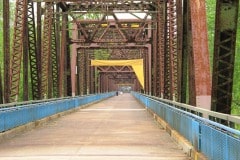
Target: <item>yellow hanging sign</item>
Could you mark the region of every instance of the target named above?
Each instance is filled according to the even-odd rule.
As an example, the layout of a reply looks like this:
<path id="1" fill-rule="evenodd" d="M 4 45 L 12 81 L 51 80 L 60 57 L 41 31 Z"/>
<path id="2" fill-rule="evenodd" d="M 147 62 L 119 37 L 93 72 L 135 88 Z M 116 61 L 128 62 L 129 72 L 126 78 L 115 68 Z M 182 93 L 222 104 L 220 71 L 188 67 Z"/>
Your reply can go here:
<path id="1" fill-rule="evenodd" d="M 91 60 L 91 66 L 131 66 L 133 69 L 143 89 L 144 89 L 144 78 L 143 59 L 134 59 L 132 60 Z"/>

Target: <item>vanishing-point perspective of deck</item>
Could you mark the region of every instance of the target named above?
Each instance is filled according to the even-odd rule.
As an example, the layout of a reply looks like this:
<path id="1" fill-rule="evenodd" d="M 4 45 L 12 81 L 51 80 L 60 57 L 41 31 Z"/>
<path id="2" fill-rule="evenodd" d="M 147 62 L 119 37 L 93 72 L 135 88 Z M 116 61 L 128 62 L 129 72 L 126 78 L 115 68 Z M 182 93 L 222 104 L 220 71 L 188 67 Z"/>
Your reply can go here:
<path id="1" fill-rule="evenodd" d="M 2 0 L 0 7 L 0 36 L 0 49 L 0 113 L 0 160 L 51 160 L 94 159 L 125 160 L 184 160 L 188 159 L 201 160 L 240 160 L 240 144 L 239 89 L 239 63 L 238 59 L 239 51 L 238 31 L 239 13 L 239 0 L 103 0 Z"/>
<path id="2" fill-rule="evenodd" d="M 74 112 L 53 120 L 41 126 L 26 132 L 20 134 L 11 139 L 0 144 L 0 159 L 16 160 L 20 159 L 24 160 L 29 159 L 35 160 L 42 159 L 78 159 L 95 160 L 99 159 L 103 160 L 107 159 L 112 160 L 118 159 L 131 160 L 167 160 L 185 160 L 189 159 L 182 149 L 169 135 L 163 128 L 154 121 L 153 116 L 149 114 L 143 105 L 138 102 L 131 94 L 124 94 L 122 95 L 113 97 L 95 104 L 93 104 L 86 108 L 78 109 Z"/>

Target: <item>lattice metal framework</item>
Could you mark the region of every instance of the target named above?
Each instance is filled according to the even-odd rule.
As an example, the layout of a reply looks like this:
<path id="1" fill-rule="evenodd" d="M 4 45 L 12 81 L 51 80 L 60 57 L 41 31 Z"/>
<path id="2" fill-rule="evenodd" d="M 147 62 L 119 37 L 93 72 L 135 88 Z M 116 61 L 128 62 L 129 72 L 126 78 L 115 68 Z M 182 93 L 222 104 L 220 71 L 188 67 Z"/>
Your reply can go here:
<path id="1" fill-rule="evenodd" d="M 44 21 L 44 25 L 42 41 L 42 45 L 41 64 L 41 97 L 46 98 L 47 98 L 48 94 L 48 86 L 49 62 L 49 58 L 51 54 L 52 30 L 53 11 L 53 3 L 47 3 L 49 2 L 45 3 L 45 8 Z"/>
<path id="2" fill-rule="evenodd" d="M 166 76 L 164 83 L 165 81 L 164 94 L 164 98 L 175 100 L 177 99 L 177 82 L 178 78 L 177 69 L 178 65 L 177 58 L 177 18 L 176 1 L 174 0 L 169 0 L 167 6 L 167 21 L 166 26 L 167 24 L 166 30 L 167 34 L 166 35 L 166 46 L 167 52 L 165 55 L 165 78 Z"/>
<path id="3" fill-rule="evenodd" d="M 212 97 L 212 110 L 220 112 L 229 114 L 231 113 L 232 91 L 233 82 L 234 64 L 235 56 L 236 38 L 237 24 L 239 4 L 239 0 L 228 0 L 222 1 L 218 0 L 217 2 L 216 21 L 215 36 L 214 55 L 213 76 L 212 80 L 213 84 Z"/>
<path id="4" fill-rule="evenodd" d="M 10 82 L 10 34 L 9 13 L 9 0 L 3 0 L 3 32 L 3 38 L 4 46 L 3 44 L 4 64 L 4 93 L 4 97 L 3 99 L 5 103 L 11 102 L 10 101 Z"/>
<path id="5" fill-rule="evenodd" d="M 35 25 L 35 20 L 33 3 L 29 1 L 28 6 L 28 45 L 28 49 L 30 64 L 31 77 L 32 89 L 32 96 L 34 100 L 39 99 L 40 99 L 40 77 L 40 69 L 41 65 L 40 56 L 37 52 L 36 36 Z"/>
<path id="6" fill-rule="evenodd" d="M 53 97 L 57 97 L 59 96 L 59 92 L 58 88 L 59 84 L 59 77 L 58 75 L 59 71 L 58 67 L 59 59 L 59 53 L 58 53 L 56 48 L 57 44 L 56 39 L 56 27 L 54 22 L 56 22 L 56 18 L 54 15 L 53 19 L 52 32 L 51 51 L 51 59 L 52 65 L 50 64 L 52 68 L 51 67 L 52 71 L 52 89 L 53 87 L 52 93 Z"/>
<path id="7" fill-rule="evenodd" d="M 157 43 L 158 49 L 157 60 L 158 58 L 159 62 L 157 66 L 157 75 L 158 82 L 156 87 L 159 86 L 159 87 L 157 90 L 157 94 L 158 96 L 163 98 L 164 88 L 164 81 L 165 61 L 164 59 L 166 47 L 164 46 L 166 45 L 165 40 L 166 34 L 165 36 L 165 32 L 166 26 L 165 28 L 166 18 L 166 8 L 167 10 L 166 2 L 164 1 L 159 1 L 158 8 L 159 9 L 158 16 L 158 39 Z"/>
<path id="8" fill-rule="evenodd" d="M 79 83 L 79 94 L 82 95 L 86 94 L 87 87 L 85 86 L 87 86 L 86 79 L 87 78 L 86 75 L 86 62 L 87 64 L 86 60 L 85 62 L 86 58 L 85 50 L 81 50 L 78 54 L 77 57 L 78 55 L 78 67 Z"/>
<path id="9" fill-rule="evenodd" d="M 5 59 L 4 64 L 5 86 L 5 101 L 8 102 L 9 94 L 12 102 L 18 100 L 24 35 L 28 35 L 28 48 L 31 72 L 33 99 L 39 99 L 49 97 L 66 96 L 72 94 L 71 87 L 76 87 L 71 83 L 77 83 L 74 75 L 70 83 L 70 74 L 75 74 L 70 68 L 70 48 L 73 43 L 76 50 L 85 51 L 78 55 L 79 60 L 78 65 L 78 94 L 85 94 L 98 91 L 108 91 L 115 87 L 110 71 L 127 72 L 129 68 L 110 68 L 101 70 L 100 78 L 97 78 L 96 70 L 89 66 L 89 58 L 96 58 L 89 54 L 93 54 L 92 50 L 108 50 L 109 59 L 123 59 L 144 58 L 145 92 L 169 99 L 181 101 L 186 101 L 186 83 L 191 90 L 190 103 L 201 107 L 210 101 L 210 83 L 207 40 L 205 1 L 198 1 L 162 0 L 141 0 L 137 1 L 115 0 L 106 0 L 102 1 L 96 0 L 16 0 L 16 10 L 14 26 L 13 47 L 11 63 L 11 68 L 9 72 L 9 31 L 4 32 L 4 54 Z M 239 0 L 217 1 L 215 48 L 213 75 L 212 110 L 229 113 L 231 104 L 232 79 L 234 64 L 234 50 L 235 46 L 237 17 Z M 9 25 L 8 6 L 9 0 L 4 0 L 4 16 L 4 30 L 8 29 Z M 35 31 L 33 4 L 37 3 L 37 31 Z M 128 14 L 131 18 L 121 18 L 120 14 Z M 42 14 L 44 14 L 43 28 L 41 25 Z M 76 36 L 69 37 L 75 32 L 80 33 Z M 100 80 L 101 86 L 97 86 L 97 79 Z M 185 81 L 188 73 L 189 84 Z M 139 88 L 139 83 L 133 86 Z M 136 83 L 135 78 L 130 81 Z M 76 24 L 76 28 L 70 28 Z M 126 75 L 122 73 L 122 79 Z M 24 70 L 28 67 L 26 63 Z M 184 43 L 182 47 L 182 37 Z M 182 10 L 184 15 L 180 14 Z M 72 60 L 77 62 L 76 58 Z M 123 81 L 118 79 L 119 83 Z"/>
<path id="10" fill-rule="evenodd" d="M 14 28 L 13 43 L 13 47 L 11 63 L 11 69 L 10 76 L 11 74 L 10 85 L 10 101 L 13 102 L 18 100 L 19 89 L 20 83 L 20 74 L 22 57 L 23 49 L 23 42 L 24 32 L 26 31 L 25 27 L 26 27 L 27 5 L 27 0 L 17 0 L 16 3 L 15 19 Z"/>

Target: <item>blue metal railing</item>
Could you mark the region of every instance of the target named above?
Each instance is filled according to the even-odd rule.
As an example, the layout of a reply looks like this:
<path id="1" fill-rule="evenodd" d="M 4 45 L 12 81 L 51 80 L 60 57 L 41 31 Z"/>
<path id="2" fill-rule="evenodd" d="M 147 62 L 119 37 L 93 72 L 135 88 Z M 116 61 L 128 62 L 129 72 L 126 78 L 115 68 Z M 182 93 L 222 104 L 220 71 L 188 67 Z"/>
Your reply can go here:
<path id="1" fill-rule="evenodd" d="M 192 143 L 196 150 L 200 151 L 210 159 L 213 160 L 240 160 L 240 131 L 231 128 L 198 116 L 171 106 L 168 104 L 150 98 L 145 95 L 134 92 L 132 94 L 147 107 L 156 113 L 160 117 L 164 120 L 173 128 Z"/>
<path id="2" fill-rule="evenodd" d="M 112 96 L 115 95 L 115 92 L 111 92 L 109 93 L 99 94 L 95 95 L 91 95 L 79 97 L 66 98 L 60 99 L 55 99 L 47 101 L 40 103 L 28 103 L 17 106 L 15 104 L 12 106 L 4 107 L 0 108 L 0 132 L 3 132 L 22 125 L 39 120 L 46 117 L 65 111 L 78 107 L 82 106 L 89 103 L 98 101 Z"/>

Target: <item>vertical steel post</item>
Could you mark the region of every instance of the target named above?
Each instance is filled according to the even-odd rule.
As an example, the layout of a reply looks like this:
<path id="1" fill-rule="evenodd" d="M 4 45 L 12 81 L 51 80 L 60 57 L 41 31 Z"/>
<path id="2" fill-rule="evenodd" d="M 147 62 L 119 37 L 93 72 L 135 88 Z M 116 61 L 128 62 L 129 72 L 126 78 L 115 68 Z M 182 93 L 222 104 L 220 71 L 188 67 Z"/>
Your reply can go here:
<path id="1" fill-rule="evenodd" d="M 64 89 L 65 84 L 64 77 L 65 56 L 66 52 L 66 41 L 67 43 L 66 36 L 66 31 L 67 27 L 66 29 L 67 21 L 67 16 L 68 15 L 64 14 L 62 16 L 62 27 L 61 34 L 62 32 L 61 37 L 61 51 L 60 55 L 59 74 L 59 96 L 62 97 L 65 95 Z"/>
<path id="2" fill-rule="evenodd" d="M 190 0 L 185 0 L 184 3 L 185 10 L 185 15 L 184 32 L 184 36 L 185 34 L 183 41 L 184 39 L 184 53 L 183 57 L 186 62 L 187 60 L 187 64 L 185 66 L 189 67 L 185 70 L 188 72 L 188 82 L 189 102 L 187 102 L 191 105 L 196 106 L 196 98 L 195 79 L 194 73 L 193 56 L 193 49 L 192 34 L 191 15 L 190 4 Z"/>
<path id="3" fill-rule="evenodd" d="M 212 110 L 223 113 L 229 114 L 231 113 L 232 91 L 233 83 L 234 65 L 235 57 L 236 39 L 237 25 L 239 5 L 239 0 L 217 0 L 215 32 L 214 55 L 213 65 L 212 92 Z"/>
<path id="4" fill-rule="evenodd" d="M 152 55 L 151 53 L 152 59 L 152 71 L 153 71 L 151 76 L 152 78 L 152 94 L 153 96 L 157 96 L 157 89 L 158 91 L 160 86 L 159 83 L 159 60 L 158 62 L 159 53 L 157 49 L 158 49 L 158 48 L 157 44 L 158 45 L 157 41 L 158 37 L 158 32 L 157 28 L 156 28 L 152 30 L 153 34 L 152 32 Z M 153 17 L 152 17 L 155 22 L 154 22 L 156 26 L 159 24 L 159 15 L 155 14 L 154 13 Z"/>
<path id="5" fill-rule="evenodd" d="M 59 53 L 57 47 L 60 47 L 57 44 L 57 39 L 55 38 L 58 38 L 57 34 L 56 23 L 60 22 L 56 20 L 58 19 L 57 18 L 56 16 L 58 15 L 53 15 L 53 19 L 52 32 L 51 49 L 51 58 L 52 64 L 50 64 L 52 72 L 52 83 L 49 87 L 53 88 L 52 89 L 52 96 L 54 97 L 58 97 L 59 93 L 58 90 L 59 80 L 58 76 L 59 72 L 58 61 L 59 63 Z"/>
<path id="6" fill-rule="evenodd" d="M 94 66 L 90 66 L 90 94 L 96 93 L 95 86 L 96 86 L 95 77 L 95 67 Z M 94 58 L 93 54 L 88 55 L 90 56 L 90 59 L 93 59 Z"/>
<path id="7" fill-rule="evenodd" d="M 10 35 L 9 14 L 9 0 L 3 0 L 3 35 L 3 42 L 4 60 L 4 103 L 9 103 L 10 101 Z"/>
<path id="8" fill-rule="evenodd" d="M 3 104 L 3 97 L 4 99 L 3 92 L 3 87 L 2 74 L 2 69 L 1 71 L 2 68 L 0 64 L 0 104 Z"/>
<path id="9" fill-rule="evenodd" d="M 13 45 L 12 55 L 11 64 L 11 69 L 10 88 L 10 101 L 13 102 L 17 101 L 18 99 L 19 94 L 20 78 L 21 64 L 22 60 L 23 46 L 23 41 L 25 28 L 27 25 L 26 26 L 27 7 L 27 0 L 17 0 L 16 2 L 15 17 L 14 26 Z"/>
<path id="10" fill-rule="evenodd" d="M 56 58 L 57 64 L 57 76 L 54 76 L 56 79 L 57 77 L 56 82 L 58 83 L 54 83 L 57 85 L 55 87 L 55 85 L 53 86 L 56 98 L 57 97 L 61 96 L 60 95 L 60 86 L 59 88 L 60 82 L 60 67 L 61 69 L 60 64 L 61 64 L 60 61 L 61 48 L 60 44 L 61 38 L 60 34 L 61 32 L 60 25 L 61 23 L 60 18 L 60 14 L 56 14 L 55 17 L 56 15 L 56 21 L 55 28 L 56 26 L 55 30 L 56 29 L 55 35 L 56 39 L 56 50 L 57 60 Z M 60 12 L 60 8 L 59 4 L 56 4 L 56 12 L 58 13 Z"/>
<path id="11" fill-rule="evenodd" d="M 165 61 L 166 43 L 166 26 L 165 28 L 166 21 L 166 17 L 167 11 L 166 13 L 167 6 L 167 2 L 163 0 L 161 1 L 159 1 L 159 10 L 158 15 L 159 13 L 158 20 L 158 49 L 159 55 L 158 59 L 159 63 L 159 76 L 160 86 L 158 95 L 163 98 L 164 93 L 164 89 L 165 83 L 164 84 L 165 75 L 164 77 L 165 71 Z"/>
<path id="12" fill-rule="evenodd" d="M 86 94 L 89 94 L 90 86 L 90 67 L 89 69 L 90 65 L 89 55 L 87 51 L 85 54 L 85 83 L 86 89 L 85 90 Z"/>
<path id="13" fill-rule="evenodd" d="M 79 90 L 80 95 L 84 95 L 85 93 L 85 84 L 86 86 L 85 81 L 85 70 L 84 72 L 85 68 L 85 50 L 83 49 L 82 48 L 79 54 L 78 52 L 78 60 L 79 66 L 78 64 L 79 68 L 78 66 L 79 81 L 79 87 L 80 85 Z"/>
<path id="14" fill-rule="evenodd" d="M 42 46 L 41 48 L 42 38 L 42 19 L 41 21 L 42 15 L 42 9 L 41 4 L 42 4 L 41 2 L 37 2 L 37 12 L 36 19 L 37 17 L 36 22 L 37 22 L 36 33 L 37 31 L 36 36 L 36 47 L 37 51 L 36 52 L 38 59 L 37 61 L 38 65 L 38 92 L 36 96 L 37 98 L 35 99 L 41 99 L 43 98 L 41 92 L 41 74 L 42 76 L 41 67 L 41 54 L 42 50 L 41 52 Z"/>
<path id="15" fill-rule="evenodd" d="M 190 32 L 191 34 L 190 18 L 190 14 L 188 0 L 184 0 L 183 3 L 183 27 L 182 25 L 183 32 L 182 41 L 183 45 L 182 52 L 182 58 L 181 75 L 181 88 L 180 92 L 181 97 L 179 97 L 179 101 L 182 103 L 187 103 L 187 79 L 188 73 L 187 75 L 188 67 L 188 58 L 190 54 L 189 51 L 189 44 L 190 46 L 192 45 L 188 43 L 190 36 L 191 38 Z"/>
<path id="16" fill-rule="evenodd" d="M 75 43 L 73 43 L 72 46 L 71 62 L 71 78 L 72 94 L 73 98 L 76 94 L 76 70 L 77 54 L 77 49 L 78 51 L 77 44 Z M 74 40 L 78 38 L 78 29 L 77 24 L 73 24 L 73 28 L 74 30 L 72 32 L 72 37 Z"/>
<path id="17" fill-rule="evenodd" d="M 28 40 L 29 35 L 28 34 L 28 28 L 29 28 L 27 24 L 29 23 L 26 23 L 26 27 L 24 29 L 24 33 L 22 33 L 26 36 L 23 37 L 23 101 L 28 101 L 29 99 L 29 92 L 28 81 L 29 77 L 28 70 L 29 72 L 28 67 L 29 62 L 28 57 L 29 53 L 28 51 L 29 47 Z M 25 21 L 27 22 L 28 18 L 26 14 L 26 19 Z"/>
<path id="18" fill-rule="evenodd" d="M 41 65 L 40 60 L 40 52 L 38 53 L 37 43 L 36 38 L 36 33 L 35 22 L 34 9 L 33 2 L 28 2 L 28 15 L 27 19 L 28 23 L 28 28 L 27 32 L 28 38 L 28 50 L 30 65 L 32 89 L 32 97 L 34 100 L 39 99 L 40 99 L 41 94 L 40 93 L 40 84 L 41 80 L 40 69 Z"/>
<path id="19" fill-rule="evenodd" d="M 81 49 L 78 49 L 77 52 L 77 85 L 78 89 L 77 87 L 78 93 L 78 95 L 82 95 L 82 89 L 81 82 L 82 84 L 81 80 L 82 82 L 81 78 L 81 74 L 80 67 L 81 69 L 80 61 L 81 63 L 81 58 L 80 53 L 81 55 Z"/>
<path id="20" fill-rule="evenodd" d="M 192 64 L 194 83 L 194 88 L 196 92 L 196 106 L 208 109 L 210 109 L 211 97 L 211 85 L 209 57 L 208 42 L 207 32 L 206 15 L 206 10 L 205 1 L 199 0 L 194 0 L 196 1 L 191 0 L 190 3 L 191 20 L 192 36 L 192 41 L 193 51 L 192 60 L 193 58 Z"/>
<path id="21" fill-rule="evenodd" d="M 171 99 L 176 100 L 177 100 L 178 96 L 178 72 L 177 74 L 178 68 L 178 46 L 177 27 L 177 7 L 176 0 L 170 0 L 169 3 L 169 42 L 169 46 L 170 62 L 171 60 L 170 67 L 170 73 L 171 89 Z"/>
<path id="22" fill-rule="evenodd" d="M 143 82 L 145 82 L 144 87 L 144 93 L 147 94 L 149 93 L 149 84 L 148 86 L 149 82 L 148 73 L 149 75 L 148 68 L 148 59 L 149 61 L 148 56 L 148 49 L 146 49 L 144 48 L 139 51 L 143 52 L 144 58 L 143 57 L 144 71 L 144 77 L 145 81 Z"/>
<path id="23" fill-rule="evenodd" d="M 177 56 L 177 67 L 176 72 L 177 79 L 176 77 L 177 83 L 177 97 L 176 95 L 177 101 L 181 102 L 182 96 L 182 90 L 186 89 L 184 88 L 182 88 L 182 80 L 184 80 L 183 77 L 187 75 L 183 75 L 183 68 L 184 64 L 183 57 L 183 23 L 183 5 L 182 0 L 176 0 L 176 6 L 177 24 Z"/>
<path id="24" fill-rule="evenodd" d="M 174 0 L 169 0 L 167 4 L 167 8 L 166 13 L 167 11 L 166 18 L 166 43 L 165 66 L 165 77 L 164 86 L 165 84 L 164 91 L 164 98 L 172 100 L 176 100 L 178 96 L 177 95 L 177 89 L 178 81 L 177 83 L 178 78 L 177 69 L 178 65 L 177 48 L 177 20 L 176 5 L 176 1 Z"/>
<path id="25" fill-rule="evenodd" d="M 51 52 L 52 28 L 53 10 L 53 3 L 49 2 L 46 2 L 45 5 L 44 24 L 44 28 L 43 32 L 42 43 L 41 48 L 42 46 L 41 63 L 41 71 L 42 69 L 41 76 L 41 97 L 43 98 L 47 98 L 48 96 L 49 72 L 49 63 Z"/>
<path id="26" fill-rule="evenodd" d="M 67 24 L 67 30 L 66 37 L 67 43 L 65 44 L 66 46 L 66 52 L 65 57 L 66 55 L 65 59 L 66 63 L 65 64 L 65 89 L 66 95 L 64 96 L 71 96 L 72 92 L 71 87 L 71 63 L 70 65 L 71 61 L 70 52 L 69 37 L 69 33 L 68 26 Z M 68 23 L 68 19 L 67 17 L 67 21 Z"/>

